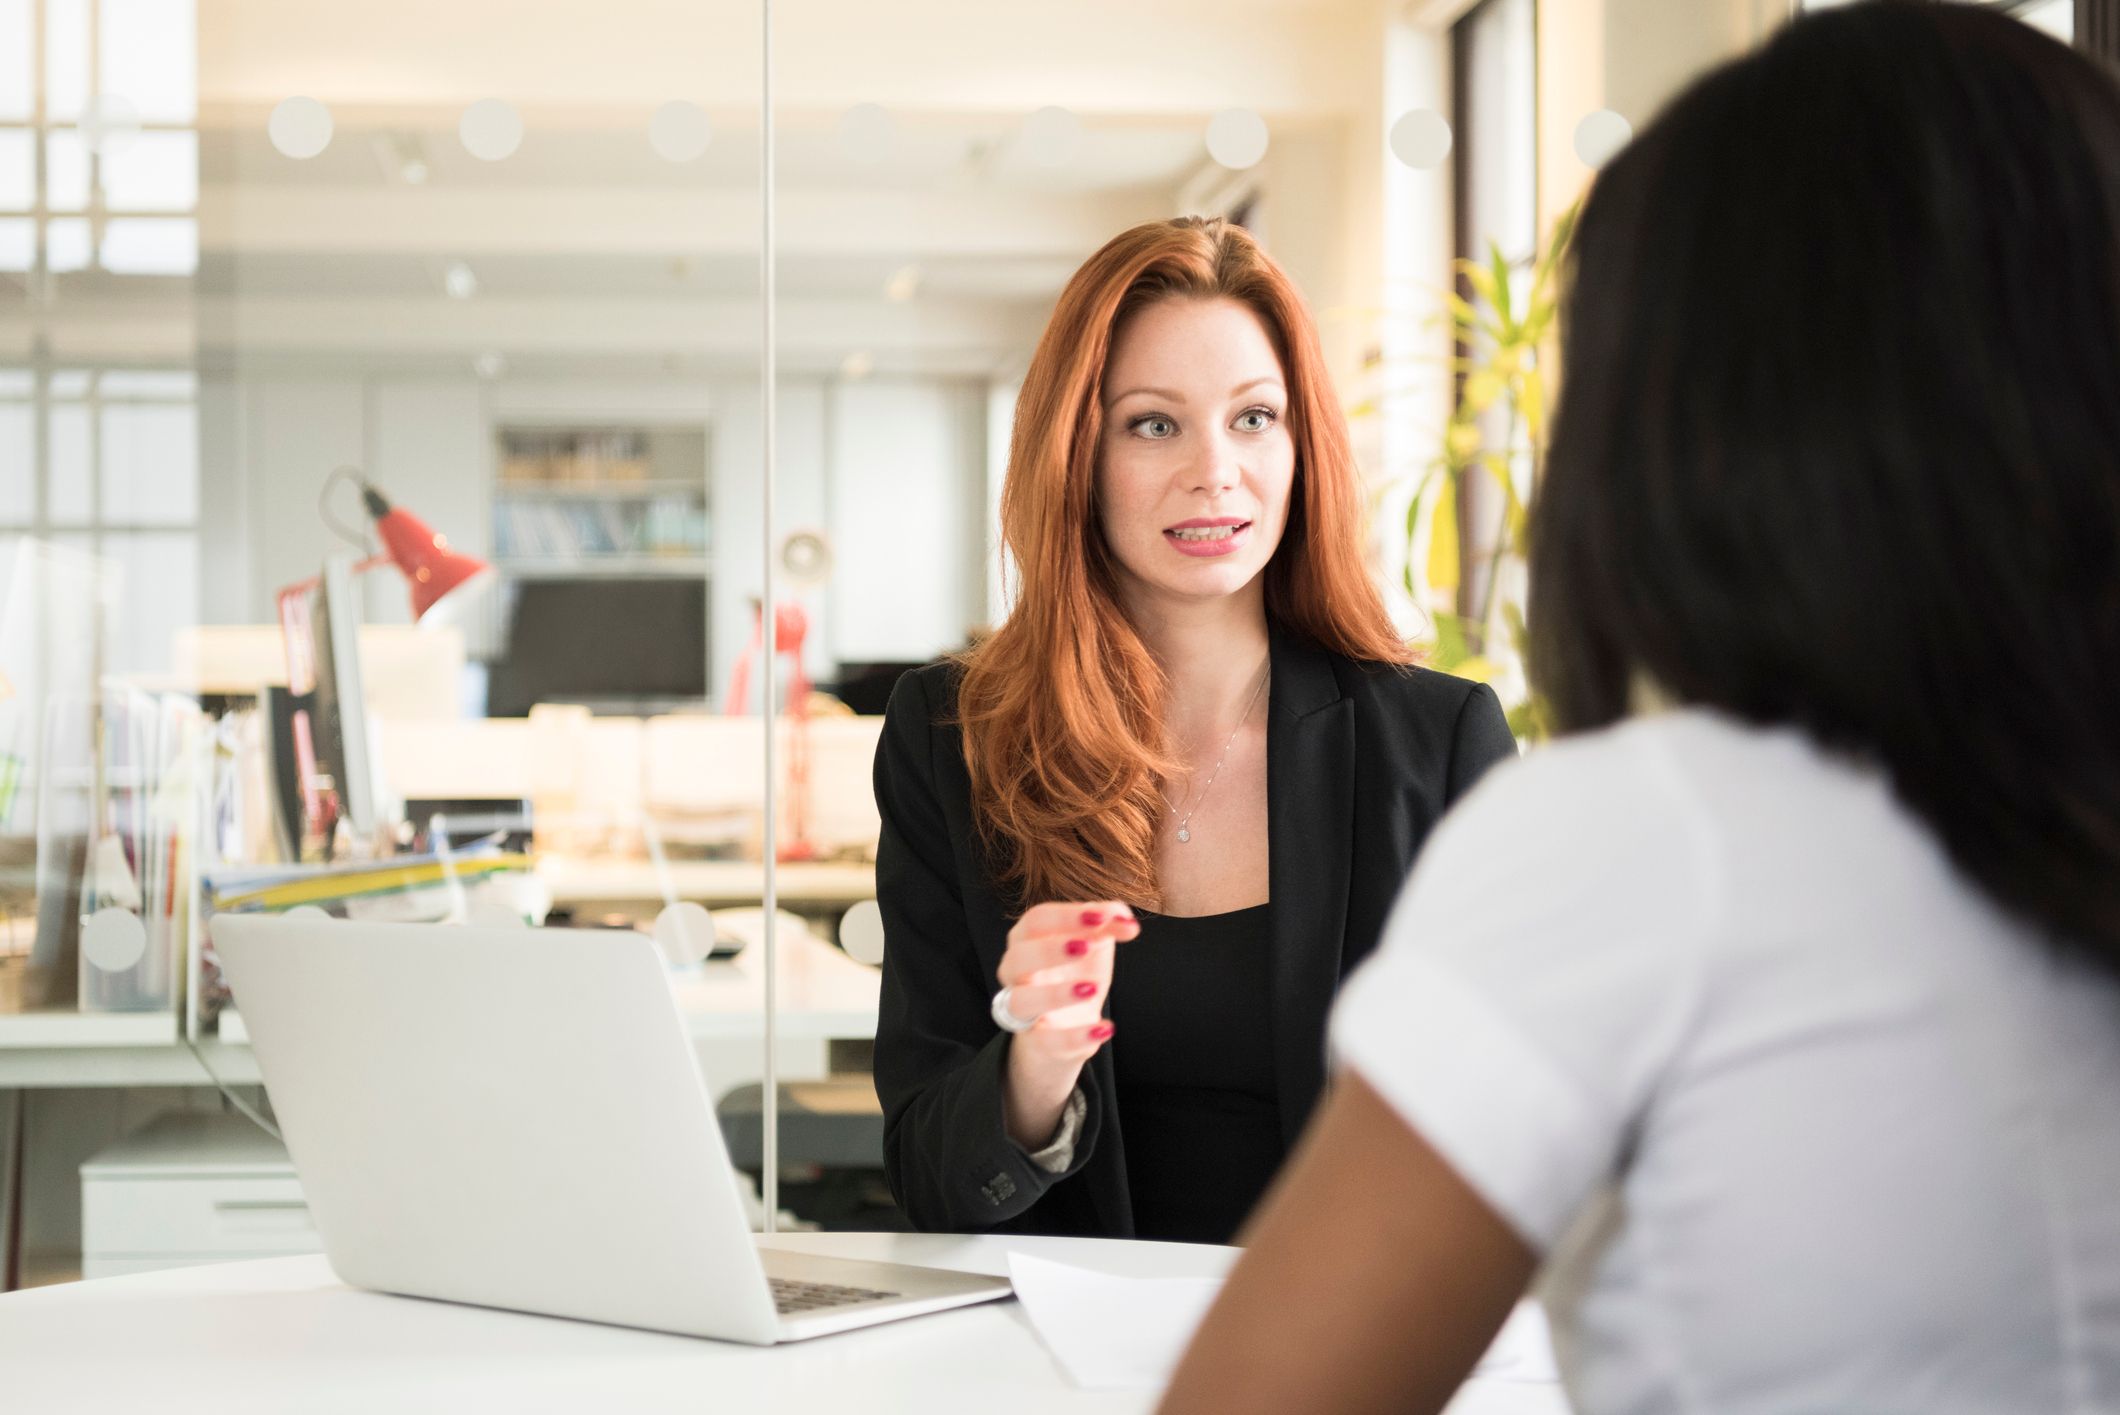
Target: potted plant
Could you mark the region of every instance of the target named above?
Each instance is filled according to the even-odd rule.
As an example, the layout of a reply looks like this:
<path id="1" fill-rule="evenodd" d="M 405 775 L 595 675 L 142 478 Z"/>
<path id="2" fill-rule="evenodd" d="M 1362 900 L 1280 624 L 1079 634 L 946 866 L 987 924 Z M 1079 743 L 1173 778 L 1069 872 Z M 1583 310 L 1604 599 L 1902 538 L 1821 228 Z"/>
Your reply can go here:
<path id="1" fill-rule="evenodd" d="M 1492 683 L 1520 740 L 1543 736 L 1538 707 L 1524 679 L 1526 511 L 1535 496 L 1543 468 L 1551 393 L 1549 354 L 1558 309 L 1558 269 L 1576 217 L 1573 206 L 1559 217 L 1528 271 L 1513 270 L 1495 242 L 1488 241 L 1488 260 L 1456 263 L 1472 295 L 1446 291 L 1443 316 L 1454 343 L 1455 402 L 1435 456 L 1413 476 L 1404 522 L 1403 589 L 1429 622 L 1422 647 L 1429 666 Z M 1485 505 L 1487 512 L 1470 525 L 1467 512 Z"/>

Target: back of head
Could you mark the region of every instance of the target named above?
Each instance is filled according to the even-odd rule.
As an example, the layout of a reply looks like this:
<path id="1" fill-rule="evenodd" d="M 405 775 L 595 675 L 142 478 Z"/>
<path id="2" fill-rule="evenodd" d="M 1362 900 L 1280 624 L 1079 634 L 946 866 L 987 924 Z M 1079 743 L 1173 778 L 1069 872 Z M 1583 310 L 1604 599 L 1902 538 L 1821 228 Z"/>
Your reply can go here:
<path id="1" fill-rule="evenodd" d="M 1532 542 L 1533 672 L 1563 731 L 1618 719 L 1641 684 L 1760 723 L 1789 723 L 1885 765 L 1901 798 L 1932 826 L 1961 870 L 2021 917 L 2120 966 L 2120 91 L 2097 65 L 2013 19 L 1965 5 L 1883 0 L 1807 17 L 1682 95 L 1598 177 L 1575 234 L 1561 404 Z"/>

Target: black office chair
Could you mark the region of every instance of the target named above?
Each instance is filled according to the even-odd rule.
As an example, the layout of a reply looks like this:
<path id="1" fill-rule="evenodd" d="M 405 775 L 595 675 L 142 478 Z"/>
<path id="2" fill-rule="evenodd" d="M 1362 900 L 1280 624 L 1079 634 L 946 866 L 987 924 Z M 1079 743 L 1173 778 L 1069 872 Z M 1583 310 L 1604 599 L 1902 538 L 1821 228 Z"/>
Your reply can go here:
<path id="1" fill-rule="evenodd" d="M 883 1115 L 867 1068 L 818 1080 L 786 1083 L 779 1087 L 778 1149 L 781 1168 L 804 1167 L 816 1174 L 814 1180 L 782 1185 L 783 1205 L 827 1228 L 891 1231 L 910 1228 L 883 1185 Z M 746 1084 L 733 1090 L 717 1104 L 717 1115 L 733 1165 L 753 1175 L 763 1172 L 763 1086 Z M 840 946 L 859 963 L 881 966 L 883 928 L 875 901 L 862 901 L 842 915 L 838 931 Z"/>

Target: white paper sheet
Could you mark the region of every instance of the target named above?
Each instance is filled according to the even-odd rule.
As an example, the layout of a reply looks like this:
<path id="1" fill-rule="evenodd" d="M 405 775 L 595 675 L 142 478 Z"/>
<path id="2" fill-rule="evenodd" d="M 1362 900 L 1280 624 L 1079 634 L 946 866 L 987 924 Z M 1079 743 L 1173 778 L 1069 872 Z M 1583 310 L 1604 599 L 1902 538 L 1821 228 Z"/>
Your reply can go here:
<path id="1" fill-rule="evenodd" d="M 1535 1302 L 1525 1301 L 1518 1304 L 1475 1370 L 1475 1378 L 1501 1381 L 1546 1384 L 1557 1384 L 1560 1378 L 1553 1351 L 1550 1329 L 1544 1310 Z"/>
<path id="2" fill-rule="evenodd" d="M 1159 1389 L 1167 1383 L 1192 1335 L 1222 1286 L 1221 1278 L 1137 1278 L 1112 1276 L 1018 1253 L 1009 1254 L 1010 1277 L 1016 1293 L 1039 1336 L 1076 1385 L 1088 1389 Z"/>
<path id="3" fill-rule="evenodd" d="M 1008 1263 L 1015 1292 L 1039 1337 L 1075 1384 L 1086 1389 L 1155 1390 L 1166 1385 L 1193 1334 L 1221 1289 L 1222 1278 L 1146 1278 L 1114 1276 L 1013 1252 Z M 1521 1302 L 1474 1373 L 1475 1379 L 1552 1385 L 1558 1379 L 1546 1319 L 1536 1303 Z"/>

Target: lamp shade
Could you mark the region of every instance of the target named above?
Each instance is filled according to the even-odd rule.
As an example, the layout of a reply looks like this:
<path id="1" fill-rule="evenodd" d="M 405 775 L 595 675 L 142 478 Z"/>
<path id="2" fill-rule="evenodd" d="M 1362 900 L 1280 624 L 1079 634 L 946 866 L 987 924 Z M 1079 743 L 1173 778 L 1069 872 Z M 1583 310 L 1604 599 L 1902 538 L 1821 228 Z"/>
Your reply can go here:
<path id="1" fill-rule="evenodd" d="M 477 593 L 492 576 L 492 567 L 481 559 L 450 548 L 447 538 L 405 509 L 391 505 L 374 487 L 363 487 L 364 499 L 389 559 L 407 579 L 415 620 L 423 619 L 446 599 L 454 603 Z"/>

